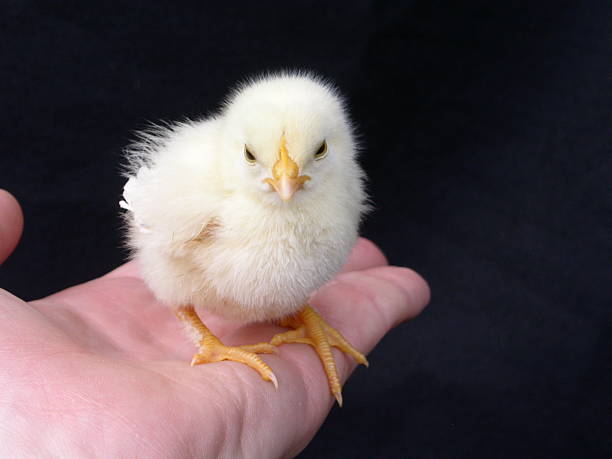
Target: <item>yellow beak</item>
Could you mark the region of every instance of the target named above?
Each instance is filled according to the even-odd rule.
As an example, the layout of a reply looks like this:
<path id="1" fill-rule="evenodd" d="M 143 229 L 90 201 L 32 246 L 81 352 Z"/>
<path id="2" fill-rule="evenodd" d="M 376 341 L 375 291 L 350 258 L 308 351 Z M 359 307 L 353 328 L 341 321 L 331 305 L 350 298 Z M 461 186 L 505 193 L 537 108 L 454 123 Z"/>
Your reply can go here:
<path id="1" fill-rule="evenodd" d="M 279 157 L 272 169 L 273 178 L 267 178 L 263 181 L 273 187 L 283 201 L 289 201 L 296 192 L 303 187 L 303 184 L 311 178 L 306 175 L 299 176 L 299 167 L 289 155 L 286 148 L 286 140 L 284 134 L 282 135 L 280 148 Z"/>

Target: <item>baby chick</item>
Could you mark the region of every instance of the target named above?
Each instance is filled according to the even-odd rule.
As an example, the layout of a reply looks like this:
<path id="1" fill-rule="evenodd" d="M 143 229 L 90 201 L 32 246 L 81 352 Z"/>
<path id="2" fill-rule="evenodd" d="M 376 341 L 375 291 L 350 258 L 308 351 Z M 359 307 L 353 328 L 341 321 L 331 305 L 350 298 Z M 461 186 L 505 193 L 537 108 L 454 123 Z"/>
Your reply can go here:
<path id="1" fill-rule="evenodd" d="M 218 114 L 202 120 L 181 122 L 141 133 L 141 141 L 128 150 L 129 176 L 120 205 L 127 210 L 128 240 L 145 281 L 157 298 L 174 309 L 199 347 L 191 365 L 226 360 L 241 362 L 258 371 L 262 378 L 278 385 L 271 368 L 256 354 L 275 352 L 275 346 L 285 343 L 306 343 L 314 347 L 324 366 L 332 392 L 341 406 L 341 388 L 331 347 L 335 346 L 367 366 L 367 359 L 356 350 L 307 303 L 309 296 L 339 271 L 356 241 L 359 221 L 365 208 L 364 175 L 356 160 L 355 142 L 344 105 L 336 90 L 327 82 L 308 74 L 297 73 L 264 76 L 244 84 L 231 93 Z M 236 347 L 226 346 L 205 326 L 196 313 L 195 306 L 241 322 L 276 321 L 292 330 L 274 336 L 270 342 Z"/>

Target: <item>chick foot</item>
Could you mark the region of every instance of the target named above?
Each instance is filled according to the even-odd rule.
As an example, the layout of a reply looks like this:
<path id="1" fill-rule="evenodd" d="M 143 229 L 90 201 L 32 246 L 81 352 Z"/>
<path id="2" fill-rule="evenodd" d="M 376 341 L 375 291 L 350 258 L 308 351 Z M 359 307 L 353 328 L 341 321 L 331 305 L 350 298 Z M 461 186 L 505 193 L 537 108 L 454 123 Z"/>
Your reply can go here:
<path id="1" fill-rule="evenodd" d="M 194 355 L 191 362 L 191 366 L 228 360 L 242 363 L 257 371 L 265 381 L 270 381 L 278 389 L 278 384 L 277 379 L 271 369 L 257 354 L 262 353 L 277 353 L 276 348 L 272 344 L 266 343 L 261 343 L 252 345 L 234 346 L 226 346 L 211 332 L 201 320 L 192 306 L 178 308 L 176 312 L 177 317 L 186 325 L 188 331 L 196 340 L 200 350 Z"/>
<path id="2" fill-rule="evenodd" d="M 295 316 L 283 320 L 280 325 L 294 329 L 289 331 L 275 335 L 269 343 L 275 346 L 287 343 L 301 343 L 313 346 L 319 357 L 326 373 L 331 391 L 340 406 L 342 406 L 341 384 L 337 371 L 335 360 L 331 350 L 333 346 L 350 355 L 360 364 L 368 366 L 368 362 L 365 356 L 356 350 L 338 331 L 332 328 L 311 306 L 307 305 Z"/>

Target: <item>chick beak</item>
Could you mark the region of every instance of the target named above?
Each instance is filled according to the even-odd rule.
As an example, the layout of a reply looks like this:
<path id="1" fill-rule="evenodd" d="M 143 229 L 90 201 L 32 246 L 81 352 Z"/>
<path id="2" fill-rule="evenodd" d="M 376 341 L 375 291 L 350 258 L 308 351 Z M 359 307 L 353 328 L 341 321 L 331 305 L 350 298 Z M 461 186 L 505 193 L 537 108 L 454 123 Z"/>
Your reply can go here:
<path id="1" fill-rule="evenodd" d="M 281 138 L 279 157 L 272 169 L 273 178 L 267 178 L 263 181 L 272 186 L 279 195 L 282 200 L 286 202 L 290 200 L 297 191 L 303 187 L 304 183 L 311 178 L 306 175 L 299 175 L 299 167 L 289 155 L 286 148 L 286 142 L 284 134 Z"/>

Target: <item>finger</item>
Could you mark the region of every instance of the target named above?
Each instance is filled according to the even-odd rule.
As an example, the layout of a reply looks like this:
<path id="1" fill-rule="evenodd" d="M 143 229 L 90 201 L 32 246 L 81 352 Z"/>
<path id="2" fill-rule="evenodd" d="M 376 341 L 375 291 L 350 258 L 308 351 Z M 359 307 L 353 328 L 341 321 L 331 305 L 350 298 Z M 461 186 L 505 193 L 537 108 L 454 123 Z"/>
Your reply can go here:
<path id="1" fill-rule="evenodd" d="M 321 289 L 312 299 L 312 303 L 330 325 L 338 331 L 359 351 L 365 354 L 369 353 L 372 349 L 392 327 L 419 314 L 429 301 L 430 293 L 429 286 L 422 277 L 410 269 L 385 266 L 341 274 L 333 281 Z M 270 360 L 280 384 L 279 395 L 283 396 L 284 384 L 288 385 L 291 391 L 295 391 L 302 387 L 306 392 L 308 403 L 312 408 L 311 416 L 305 420 L 316 424 L 331 405 L 333 400 L 318 357 L 309 346 L 299 345 L 289 345 L 280 347 L 280 357 L 265 357 Z M 344 382 L 356 365 L 355 360 L 334 348 L 334 355 L 341 380 Z M 292 363 L 294 371 L 288 371 L 282 364 Z M 300 369 L 296 378 L 295 369 Z"/>
<path id="2" fill-rule="evenodd" d="M 126 263 L 107 273 L 104 277 L 110 278 L 119 277 L 140 277 L 138 266 L 136 261 L 133 260 Z"/>
<path id="3" fill-rule="evenodd" d="M 342 274 L 333 282 L 325 286 L 313 299 L 313 303 L 330 325 L 335 328 L 360 352 L 368 354 L 389 330 L 404 321 L 416 317 L 428 303 L 430 298 L 430 290 L 428 284 L 419 274 L 407 268 L 395 267 L 376 267 L 370 269 Z M 346 380 L 356 365 L 355 361 L 343 353 L 336 351 L 336 362 L 342 381 Z"/>
<path id="4" fill-rule="evenodd" d="M 7 191 L 0 189 L 0 263 L 5 261 L 15 248 L 21 236 L 23 228 L 23 214 L 20 206 L 15 198 Z"/>
<path id="5" fill-rule="evenodd" d="M 417 273 L 410 268 L 392 267 L 377 267 L 362 271 L 341 274 L 336 280 L 322 288 L 312 301 L 331 324 L 338 327 L 354 346 L 367 352 L 392 328 L 402 322 L 418 315 L 430 301 L 430 290 L 426 281 Z"/>
<path id="6" fill-rule="evenodd" d="M 357 271 L 388 264 L 386 257 L 378 247 L 374 243 L 367 239 L 363 238 L 359 238 L 341 272 Z"/>

